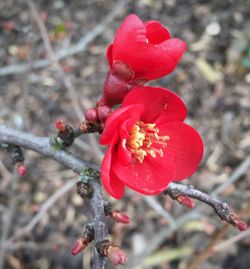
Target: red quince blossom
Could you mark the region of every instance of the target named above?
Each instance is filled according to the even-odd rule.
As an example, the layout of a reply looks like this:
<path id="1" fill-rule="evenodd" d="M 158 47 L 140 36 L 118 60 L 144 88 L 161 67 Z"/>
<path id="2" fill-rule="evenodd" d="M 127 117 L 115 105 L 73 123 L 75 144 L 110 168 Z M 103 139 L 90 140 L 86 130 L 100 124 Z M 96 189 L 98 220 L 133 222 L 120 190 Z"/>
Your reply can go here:
<path id="1" fill-rule="evenodd" d="M 183 122 L 187 114 L 187 110 L 181 99 L 172 91 L 165 88 L 144 86 L 144 87 L 133 88 L 123 100 L 122 106 L 113 112 L 106 121 L 103 133 L 100 138 L 100 144 L 109 146 L 101 166 L 101 180 L 107 192 L 116 199 L 122 198 L 126 186 L 140 193 L 148 195 L 153 195 L 158 194 L 167 189 L 168 184 L 172 181 L 179 181 L 192 175 L 197 169 L 203 154 L 203 143 L 201 138 L 197 131 Z"/>
<path id="2" fill-rule="evenodd" d="M 124 97 L 133 86 L 141 86 L 148 81 L 162 77 L 173 71 L 181 58 L 186 48 L 186 44 L 181 40 L 177 38 L 172 38 L 168 30 L 161 24 L 157 21 L 152 20 L 145 22 L 141 21 L 135 14 L 131 14 L 124 20 L 117 32 L 113 43 L 107 48 L 107 57 L 110 67 L 110 71 L 107 76 L 104 87 L 104 94 L 101 103 L 111 106 L 121 103 Z"/>

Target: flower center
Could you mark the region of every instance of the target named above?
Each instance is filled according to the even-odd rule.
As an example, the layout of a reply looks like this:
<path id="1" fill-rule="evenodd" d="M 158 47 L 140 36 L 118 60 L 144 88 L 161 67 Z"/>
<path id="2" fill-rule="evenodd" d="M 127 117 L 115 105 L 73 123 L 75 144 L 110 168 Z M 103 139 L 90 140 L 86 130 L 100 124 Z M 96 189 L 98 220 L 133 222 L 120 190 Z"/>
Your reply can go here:
<path id="1" fill-rule="evenodd" d="M 126 146 L 137 160 L 142 164 L 145 157 L 145 156 L 149 155 L 153 157 L 154 158 L 156 158 L 157 154 L 161 157 L 164 157 L 163 150 L 167 145 L 167 141 L 171 138 L 168 136 L 158 136 L 159 130 L 156 126 L 156 124 L 151 124 L 145 123 L 141 121 L 137 121 L 133 126 L 129 134 L 130 134 L 129 138 L 126 142 Z"/>

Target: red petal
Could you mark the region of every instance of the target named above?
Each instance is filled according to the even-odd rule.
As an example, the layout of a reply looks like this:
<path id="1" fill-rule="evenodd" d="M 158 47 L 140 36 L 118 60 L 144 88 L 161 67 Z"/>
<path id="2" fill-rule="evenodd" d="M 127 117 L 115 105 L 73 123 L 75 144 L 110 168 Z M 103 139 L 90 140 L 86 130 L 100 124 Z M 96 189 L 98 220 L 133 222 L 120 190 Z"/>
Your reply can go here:
<path id="1" fill-rule="evenodd" d="M 151 79 L 155 79 L 166 75 L 173 71 L 176 67 L 186 49 L 186 43 L 181 40 L 176 38 L 172 38 L 165 41 L 157 45 L 149 45 L 145 52 L 141 51 L 141 53 L 137 56 L 140 60 L 144 59 L 143 62 L 143 68 L 141 64 L 137 71 L 141 77 L 151 80 Z M 130 64 L 133 69 L 132 63 L 127 63 Z"/>
<path id="2" fill-rule="evenodd" d="M 123 99 L 122 107 L 135 104 L 141 104 L 145 108 L 141 115 L 141 120 L 147 123 L 153 123 L 157 119 L 157 123 L 164 122 L 180 120 L 181 121 L 185 119 L 187 112 L 186 106 L 180 98 L 175 93 L 168 89 L 157 87 L 143 86 L 145 87 L 139 87 L 135 88 L 129 92 L 127 96 Z"/>
<path id="3" fill-rule="evenodd" d="M 164 157 L 162 162 L 167 162 L 170 157 L 175 164 L 175 177 L 172 179 L 177 181 L 191 176 L 197 169 L 200 162 L 202 158 L 203 152 L 203 143 L 202 139 L 196 130 L 191 127 L 192 126 L 187 125 L 182 122 L 170 122 L 158 126 L 161 131 L 160 135 L 166 135 L 171 138 L 167 141 L 167 145 L 164 151 Z"/>
<path id="4" fill-rule="evenodd" d="M 114 176 L 111 170 L 111 162 L 112 160 L 115 143 L 110 146 L 109 147 L 102 162 L 101 167 L 101 180 L 106 191 L 112 196 L 117 199 L 119 199 L 123 197 L 125 189 L 125 185 L 120 180 L 115 177 Z"/>
<path id="5" fill-rule="evenodd" d="M 175 166 L 171 160 L 171 159 L 163 164 L 160 158 L 156 158 L 146 157 L 141 165 L 136 159 L 135 162 L 127 166 L 123 166 L 119 161 L 118 158 L 114 157 L 112 163 L 112 167 L 115 175 L 129 187 L 134 190 L 140 193 L 149 195 L 153 195 L 158 194 L 165 190 L 174 177 L 175 170 Z"/>
<path id="6" fill-rule="evenodd" d="M 134 14 L 130 14 L 132 15 L 127 16 L 119 28 L 116 34 L 114 42 L 113 51 L 114 53 L 114 50 L 121 49 L 126 48 L 124 49 L 129 49 L 127 44 L 133 42 L 146 42 L 147 38 L 146 37 L 146 30 L 144 24 L 140 19 L 139 17 Z"/>
<path id="7" fill-rule="evenodd" d="M 149 21 L 144 24 L 136 15 L 132 14 L 127 17 L 121 25 L 117 32 L 113 45 L 112 54 L 112 61 L 120 61 L 130 66 L 135 74 L 135 79 L 145 79 L 149 80 L 161 77 L 173 71 L 180 59 L 186 48 L 185 42 L 175 38 L 170 40 L 170 35 L 167 29 L 165 28 L 159 23 L 155 21 Z M 108 56 L 109 63 L 111 58 L 111 52 L 108 51 Z"/>
<path id="8" fill-rule="evenodd" d="M 171 36 L 169 32 L 162 24 L 157 21 L 152 20 L 145 23 L 144 24 L 146 28 L 146 33 L 149 43 L 154 44 L 158 44 L 166 40 L 171 38 Z"/>
<path id="9" fill-rule="evenodd" d="M 110 66 L 111 67 L 112 67 L 113 57 L 112 59 L 112 54 L 113 44 L 112 44 L 108 46 L 106 53 L 106 57 Z"/>
<path id="10" fill-rule="evenodd" d="M 130 131 L 134 124 L 134 121 L 133 121 L 129 119 L 122 123 L 119 131 L 120 141 L 118 144 L 118 157 L 122 164 L 124 165 L 128 165 L 131 161 L 131 152 L 128 150 L 127 149 L 124 143 L 125 142 L 126 144 L 126 139 L 128 139 L 129 135 L 129 131 Z"/>
<path id="11" fill-rule="evenodd" d="M 132 156 L 131 152 L 126 149 L 123 144 L 124 143 L 119 143 L 118 146 L 117 152 L 118 152 L 117 156 L 122 165 L 128 165 L 130 162 L 131 164 Z"/>
<path id="12" fill-rule="evenodd" d="M 113 60 L 123 62 L 129 65 L 135 74 L 135 78 L 141 78 L 149 80 L 155 79 L 166 75 L 174 70 L 184 52 L 186 48 L 185 44 L 182 40 L 175 38 L 167 40 L 159 44 L 155 45 L 142 41 L 142 35 L 146 40 L 146 33 L 141 33 L 140 36 L 139 41 L 130 40 L 130 36 L 121 44 L 114 43 L 113 50 Z"/>
<path id="13" fill-rule="evenodd" d="M 117 134 L 118 131 L 119 133 L 120 126 L 125 120 L 129 119 L 135 122 L 137 120 L 140 118 L 140 114 L 143 109 L 144 108 L 140 105 L 131 105 L 133 106 L 128 106 L 118 109 L 112 113 L 111 114 L 107 120 L 106 119 L 104 130 L 100 138 L 100 144 L 102 145 L 106 145 L 111 144 L 115 134 Z"/>

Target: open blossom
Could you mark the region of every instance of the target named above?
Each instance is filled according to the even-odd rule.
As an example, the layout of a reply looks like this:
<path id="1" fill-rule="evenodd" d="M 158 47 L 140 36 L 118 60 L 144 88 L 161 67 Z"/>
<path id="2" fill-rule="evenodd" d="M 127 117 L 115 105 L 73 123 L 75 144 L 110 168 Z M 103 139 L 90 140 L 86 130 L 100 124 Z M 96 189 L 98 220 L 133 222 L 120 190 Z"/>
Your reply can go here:
<path id="1" fill-rule="evenodd" d="M 133 14 L 130 14 L 123 22 L 117 32 L 113 43 L 107 48 L 107 57 L 110 67 L 110 71 L 107 76 L 104 87 L 104 94 L 101 103 L 111 106 L 121 103 L 124 97 L 132 87 L 142 85 L 148 81 L 162 77 L 173 71 L 181 58 L 186 48 L 186 44 L 181 40 L 177 38 L 172 38 L 168 30 L 161 24 L 157 21 L 153 21 L 153 20 L 145 22 L 141 21 L 140 18 Z"/>
<path id="2" fill-rule="evenodd" d="M 167 189 L 168 184 L 172 181 L 179 181 L 192 175 L 197 169 L 203 154 L 203 143 L 201 138 L 197 131 L 183 122 L 187 113 L 186 107 L 180 98 L 170 90 L 158 87 L 144 87 L 133 88 L 123 100 L 122 106 L 112 113 L 105 123 L 105 127 L 100 139 L 100 144 L 109 146 L 101 166 L 101 179 L 106 190 L 114 198 L 119 199 L 124 195 L 125 185 L 141 194 L 151 195 L 158 194 Z"/>

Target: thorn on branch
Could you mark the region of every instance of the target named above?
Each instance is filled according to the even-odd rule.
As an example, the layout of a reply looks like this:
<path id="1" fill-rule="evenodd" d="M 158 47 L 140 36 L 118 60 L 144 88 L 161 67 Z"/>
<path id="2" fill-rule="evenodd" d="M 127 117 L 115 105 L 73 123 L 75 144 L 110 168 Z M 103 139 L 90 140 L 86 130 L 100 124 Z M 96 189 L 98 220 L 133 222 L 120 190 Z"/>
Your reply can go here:
<path id="1" fill-rule="evenodd" d="M 71 251 L 72 255 L 76 256 L 78 254 L 85 249 L 94 238 L 94 229 L 92 224 L 88 224 L 87 226 L 86 224 L 85 230 L 82 237 L 76 241 L 76 242 Z"/>
<path id="2" fill-rule="evenodd" d="M 113 207 L 110 203 L 106 201 L 104 204 L 104 211 L 106 216 L 109 216 L 113 218 L 117 223 L 121 223 L 126 224 L 130 223 L 130 219 L 128 215 L 125 213 L 119 211 L 118 209 L 114 208 Z"/>
<path id="3" fill-rule="evenodd" d="M 127 256 L 125 252 L 117 246 L 113 246 L 109 240 L 105 239 L 96 243 L 96 248 L 99 254 L 104 257 L 107 257 L 110 262 L 115 266 L 119 265 L 123 265 L 125 264 L 127 260 Z"/>

